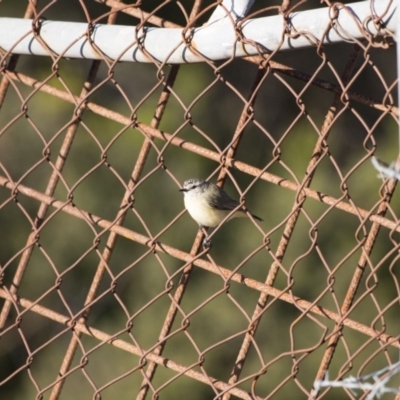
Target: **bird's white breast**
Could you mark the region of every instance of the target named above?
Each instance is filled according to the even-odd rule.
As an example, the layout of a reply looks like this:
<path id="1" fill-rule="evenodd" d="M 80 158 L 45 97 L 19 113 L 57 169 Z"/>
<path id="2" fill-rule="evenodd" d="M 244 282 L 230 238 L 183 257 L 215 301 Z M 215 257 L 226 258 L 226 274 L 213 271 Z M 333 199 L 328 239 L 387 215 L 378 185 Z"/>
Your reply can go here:
<path id="1" fill-rule="evenodd" d="M 229 211 L 215 209 L 209 206 L 207 201 L 203 196 L 196 194 L 192 195 L 189 191 L 189 193 L 185 193 L 184 202 L 186 208 L 189 213 L 194 220 L 200 225 L 207 227 L 215 227 L 225 218 Z"/>

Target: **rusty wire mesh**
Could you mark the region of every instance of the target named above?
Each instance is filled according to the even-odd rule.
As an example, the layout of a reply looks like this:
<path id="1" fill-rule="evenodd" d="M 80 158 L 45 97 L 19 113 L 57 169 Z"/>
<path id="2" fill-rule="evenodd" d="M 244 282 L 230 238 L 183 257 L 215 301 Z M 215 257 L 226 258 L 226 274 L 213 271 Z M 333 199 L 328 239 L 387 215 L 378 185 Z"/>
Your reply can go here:
<path id="1" fill-rule="evenodd" d="M 166 398 L 220 399 L 311 398 L 314 382 L 328 375 L 333 380 L 365 375 L 399 361 L 399 197 L 395 181 L 378 179 L 370 161 L 373 153 L 388 161 L 398 157 L 397 73 L 392 33 L 381 26 L 380 34 L 325 47 L 306 32 L 295 32 L 310 38 L 310 48 L 291 52 L 266 54 L 239 59 L 170 66 L 156 61 L 146 64 L 65 59 L 49 51 L 49 57 L 19 56 L 2 51 L 0 98 L 0 228 L 1 242 L 0 391 L 6 399 Z M 126 25 L 202 26 L 216 5 L 211 2 L 147 1 L 127 4 L 117 1 L 1 1 L 0 15 L 33 19 L 32 30 L 41 18 Z M 248 218 L 225 223 L 211 234 L 213 248 L 201 249 L 202 234 L 184 210 L 179 188 L 185 178 L 211 178 L 265 220 L 261 223 Z M 319 6 L 315 1 L 257 2 L 246 19 L 300 11 Z M 325 388 L 314 394 L 318 398 L 366 398 L 368 391 L 354 393 L 345 388 Z M 371 9 L 371 19 L 379 28 L 381 19 Z M 287 24 L 281 36 L 294 34 Z M 319 7 L 333 7 L 328 0 Z"/>

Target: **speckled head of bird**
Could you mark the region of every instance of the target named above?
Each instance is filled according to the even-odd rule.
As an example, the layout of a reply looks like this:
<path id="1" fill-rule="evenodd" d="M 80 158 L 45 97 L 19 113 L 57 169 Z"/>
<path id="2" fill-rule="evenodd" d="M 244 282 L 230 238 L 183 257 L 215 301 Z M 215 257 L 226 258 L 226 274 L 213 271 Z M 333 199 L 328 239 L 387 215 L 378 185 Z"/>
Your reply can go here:
<path id="1" fill-rule="evenodd" d="M 191 191 L 195 189 L 200 189 L 200 190 L 205 188 L 208 187 L 209 183 L 207 181 L 200 179 L 189 179 L 184 182 L 182 188 L 179 190 L 182 192 L 187 192 Z"/>

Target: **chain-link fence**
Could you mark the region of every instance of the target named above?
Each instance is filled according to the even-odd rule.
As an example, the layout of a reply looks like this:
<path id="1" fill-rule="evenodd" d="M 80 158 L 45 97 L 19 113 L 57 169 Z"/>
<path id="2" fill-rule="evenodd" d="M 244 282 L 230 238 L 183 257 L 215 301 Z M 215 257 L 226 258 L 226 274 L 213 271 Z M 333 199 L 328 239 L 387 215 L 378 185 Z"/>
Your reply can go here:
<path id="1" fill-rule="evenodd" d="M 395 398 L 400 378 L 385 367 L 395 368 L 399 361 L 400 244 L 399 197 L 395 179 L 379 177 L 371 162 L 374 155 L 383 160 L 396 160 L 399 150 L 395 34 L 386 24 L 396 17 L 397 1 L 361 2 L 367 15 L 328 0 L 236 2 L 243 15 L 231 8 L 232 1 L 140 1 L 128 4 L 117 0 L 43 1 L 3 0 L 0 4 L 2 43 L 13 40 L 1 49 L 0 122 L 0 232 L 1 266 L 0 397 L 6 399 L 152 399 L 368 398 L 375 388 L 365 386 L 357 391 L 339 382 L 353 375 L 360 387 L 370 377 L 379 381 L 382 398 Z M 202 248 L 204 233 L 185 211 L 180 187 L 189 178 L 210 179 L 264 220 L 260 222 L 251 217 L 229 221 L 207 232 L 213 247 Z M 116 50 L 121 55 L 113 58 L 100 46 L 109 39 L 109 52 L 124 43 L 119 31 L 97 41 L 106 24 L 126 28 L 135 46 Z M 272 47 L 262 44 L 264 27 L 278 38 Z M 77 38 L 71 23 L 81 23 L 85 32 Z M 143 59 L 147 62 L 122 62 L 124 57 Z M 176 32 L 181 41 L 167 48 Z M 235 43 L 225 42 L 226 28 Z M 303 18 L 302 29 L 296 27 L 295 18 Z M 248 36 L 251 29 L 261 40 Z M 178 51 L 182 61 L 172 59 Z"/>

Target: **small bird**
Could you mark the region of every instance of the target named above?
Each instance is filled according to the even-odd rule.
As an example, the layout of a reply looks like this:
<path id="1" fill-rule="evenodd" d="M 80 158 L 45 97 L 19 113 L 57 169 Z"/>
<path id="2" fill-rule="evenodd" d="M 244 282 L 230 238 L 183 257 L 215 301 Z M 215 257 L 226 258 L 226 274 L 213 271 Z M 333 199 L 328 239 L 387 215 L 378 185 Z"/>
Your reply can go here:
<path id="1" fill-rule="evenodd" d="M 185 207 L 191 216 L 198 224 L 200 228 L 216 227 L 224 218 L 241 204 L 233 199 L 222 189 L 216 185 L 207 181 L 199 179 L 189 179 L 184 182 L 181 192 L 184 192 L 184 201 Z M 237 217 L 246 217 L 246 210 L 243 206 L 233 213 L 229 219 Z M 206 238 L 203 243 L 204 247 L 210 247 L 211 244 Z M 251 214 L 256 220 L 263 221 L 261 218 L 253 214 Z"/>

